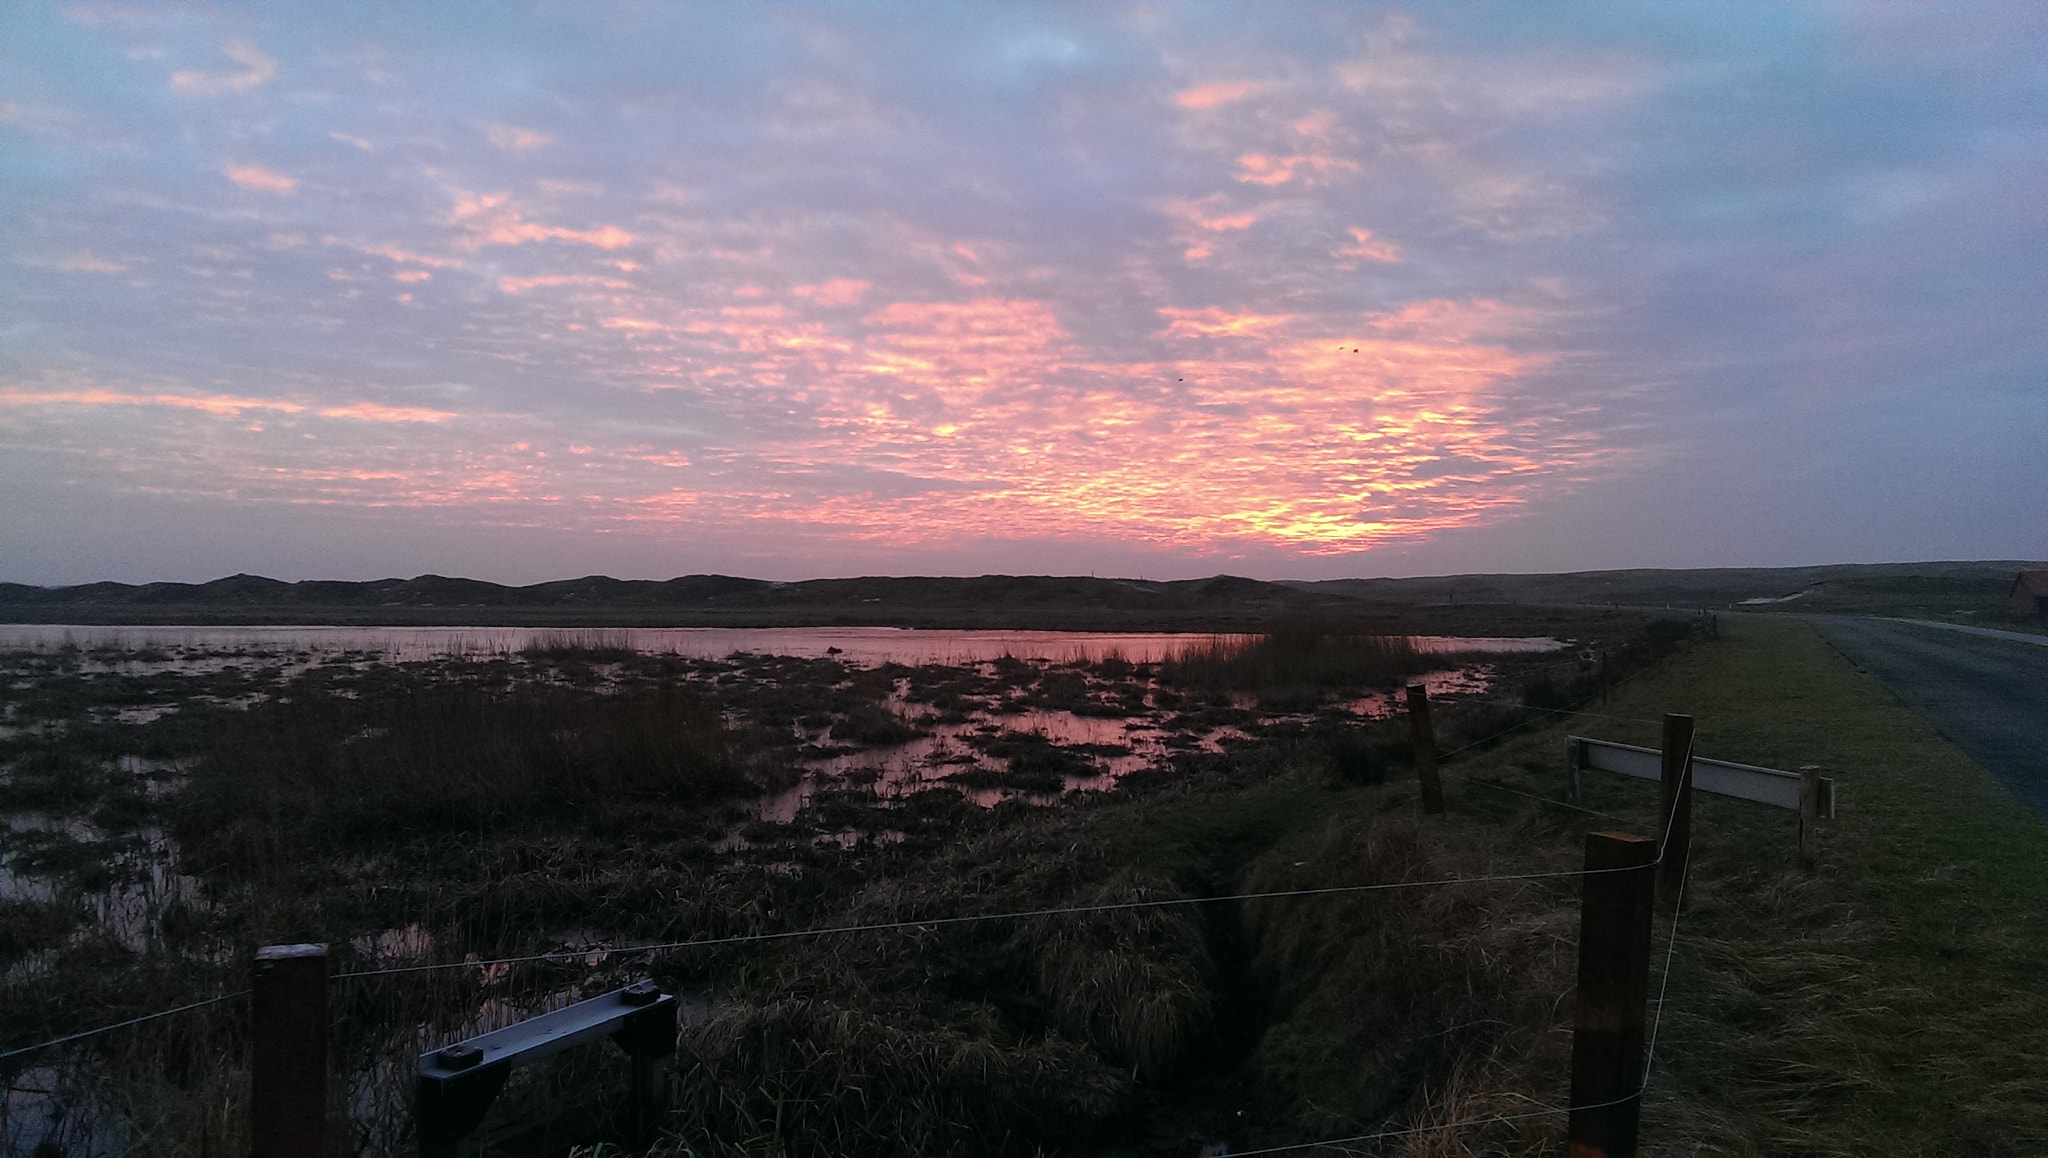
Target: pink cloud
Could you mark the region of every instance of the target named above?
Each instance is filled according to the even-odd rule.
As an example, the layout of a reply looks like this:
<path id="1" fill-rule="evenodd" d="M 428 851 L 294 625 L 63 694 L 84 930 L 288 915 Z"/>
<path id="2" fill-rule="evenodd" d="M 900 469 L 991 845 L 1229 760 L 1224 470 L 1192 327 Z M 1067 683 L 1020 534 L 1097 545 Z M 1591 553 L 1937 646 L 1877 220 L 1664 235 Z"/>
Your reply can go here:
<path id="1" fill-rule="evenodd" d="M 1272 187 L 1297 181 L 1307 185 L 1316 185 L 1330 180 L 1337 174 L 1357 171 L 1358 165 L 1341 158 L 1312 154 L 1296 154 L 1277 156 L 1260 153 L 1248 153 L 1238 159 L 1238 181 Z"/>
<path id="2" fill-rule="evenodd" d="M 614 249 L 633 244 L 637 239 L 633 234 L 608 224 L 592 230 L 582 230 L 513 220 L 499 223 L 480 233 L 483 244 L 502 245 L 519 245 L 534 241 L 561 240 L 573 241 L 605 249 Z"/>
<path id="3" fill-rule="evenodd" d="M 1260 213 L 1257 209 L 1233 213 L 1215 213 L 1212 207 L 1222 202 L 1221 195 L 1211 195 L 1200 200 L 1176 199 L 1166 202 L 1162 208 L 1168 215 L 1185 224 L 1207 232 L 1227 232 L 1247 229 L 1259 220 Z"/>
<path id="4" fill-rule="evenodd" d="M 1341 256 L 1356 257 L 1378 262 L 1396 263 L 1402 260 L 1399 248 L 1390 243 L 1376 239 L 1370 230 L 1353 226 L 1347 231 L 1352 239 L 1352 244 L 1338 248 L 1335 253 Z"/>
<path id="5" fill-rule="evenodd" d="M 353 247 L 365 253 L 386 258 L 394 262 L 405 264 L 416 264 L 436 268 L 446 267 L 452 263 L 446 260 L 405 250 L 394 245 L 383 244 L 371 246 L 357 246 Z M 325 239 L 331 244 L 346 244 L 333 237 Z"/>
<path id="6" fill-rule="evenodd" d="M 442 423 L 458 417 L 455 413 L 420 407 L 391 407 L 369 402 L 359 402 L 343 406 L 321 408 L 317 413 L 322 417 L 381 423 Z"/>
<path id="7" fill-rule="evenodd" d="M 101 388 L 52 391 L 29 391 L 10 388 L 0 389 L 0 406 L 86 406 L 161 407 L 189 410 L 224 418 L 239 418 L 249 412 L 268 412 L 292 415 L 311 413 L 322 417 L 382 423 L 428 422 L 436 423 L 459 417 L 456 413 L 416 407 L 392 407 L 366 402 L 320 408 L 290 400 L 257 398 L 224 394 L 188 395 L 165 393 L 138 393 Z"/>
<path id="8" fill-rule="evenodd" d="M 849 305 L 858 302 L 872 287 L 871 283 L 863 280 L 844 278 L 833 278 L 821 283 L 795 286 L 792 291 L 796 296 L 809 299 L 820 305 L 833 306 Z"/>
<path id="9" fill-rule="evenodd" d="M 294 194 L 298 183 L 296 179 L 256 165 L 230 165 L 223 169 L 224 174 L 237 185 L 250 190 L 282 195 Z"/>
<path id="10" fill-rule="evenodd" d="M 533 151 L 555 142 L 553 135 L 536 130 L 504 125 L 492 125 L 487 130 L 488 138 L 494 146 L 507 151 Z"/>
<path id="11" fill-rule="evenodd" d="M 496 282 L 500 291 L 509 295 L 523 294 L 537 288 L 547 288 L 565 286 L 583 286 L 616 289 L 633 289 L 632 283 L 617 279 L 590 275 L 548 275 L 529 277 L 502 277 Z"/>
<path id="12" fill-rule="evenodd" d="M 1174 101 L 1181 108 L 1192 110 L 1208 110 L 1238 101 L 1259 91 L 1266 86 L 1260 82 L 1212 82 L 1190 88 L 1175 94 Z"/>
<path id="13" fill-rule="evenodd" d="M 176 91 L 194 94 L 212 94 L 241 92 L 261 86 L 274 77 L 277 71 L 277 62 L 245 40 L 233 40 L 225 46 L 224 53 L 230 60 L 243 67 L 237 72 L 208 72 L 201 70 L 179 70 L 171 77 L 171 87 Z"/>
<path id="14" fill-rule="evenodd" d="M 516 245 L 552 240 L 566 240 L 610 250 L 633 244 L 640 240 L 633 234 L 609 223 L 584 230 L 561 226 L 550 226 L 528 221 L 506 193 L 473 194 L 458 192 L 449 221 L 470 231 L 472 245 Z"/>
<path id="15" fill-rule="evenodd" d="M 1252 335 L 1292 321 L 1292 315 L 1262 315 L 1247 313 L 1233 313 L 1219 308 L 1187 309 L 1164 307 L 1157 312 L 1171 321 L 1162 337 L 1234 337 Z"/>
<path id="16" fill-rule="evenodd" d="M 1179 223 L 1178 237 L 1185 243 L 1184 258 L 1191 262 L 1204 260 L 1214 254 L 1214 242 L 1202 235 L 1218 235 L 1248 229 L 1260 219 L 1261 212 L 1255 209 L 1232 213 L 1219 211 L 1225 200 L 1221 194 L 1213 194 L 1198 200 L 1182 198 L 1167 201 L 1161 207 L 1162 211 Z"/>

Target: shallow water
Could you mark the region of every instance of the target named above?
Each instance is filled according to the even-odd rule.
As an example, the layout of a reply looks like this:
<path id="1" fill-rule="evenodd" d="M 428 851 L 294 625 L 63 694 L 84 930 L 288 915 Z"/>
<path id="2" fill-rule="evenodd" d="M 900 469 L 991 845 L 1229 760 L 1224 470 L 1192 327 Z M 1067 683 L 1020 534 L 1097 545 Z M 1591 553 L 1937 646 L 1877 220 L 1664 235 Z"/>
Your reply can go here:
<path id="1" fill-rule="evenodd" d="M 879 627 L 703 628 L 358 627 L 282 626 L 216 627 L 48 625 L 0 624 L 0 649 L 113 649 L 129 652 L 268 654 L 280 652 L 373 653 L 392 661 L 515 653 L 530 647 L 560 644 L 623 648 L 695 658 L 720 658 L 736 653 L 816 658 L 832 656 L 857 664 L 966 664 L 1010 657 L 1061 662 L 1119 657 L 1134 663 L 1157 662 L 1208 643 L 1249 641 L 1253 636 L 1212 633 L 914 629 Z M 1566 646 L 1555 639 L 1410 636 L 1407 640 L 1420 651 L 1506 653 L 1549 651 Z"/>

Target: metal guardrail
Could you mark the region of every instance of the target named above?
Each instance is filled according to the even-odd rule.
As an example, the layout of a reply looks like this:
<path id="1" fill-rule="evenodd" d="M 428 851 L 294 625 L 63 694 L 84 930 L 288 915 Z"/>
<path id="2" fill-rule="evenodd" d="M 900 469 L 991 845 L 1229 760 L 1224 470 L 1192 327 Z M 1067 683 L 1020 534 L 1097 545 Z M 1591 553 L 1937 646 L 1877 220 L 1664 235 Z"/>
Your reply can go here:
<path id="1" fill-rule="evenodd" d="M 662 1107 L 662 1061 L 676 1051 L 678 1001 L 674 995 L 662 993 L 653 981 L 643 981 L 422 1055 L 419 1059 L 416 1107 L 420 1158 L 447 1158 L 472 1152 L 471 1137 L 514 1068 L 607 1036 L 627 1053 L 632 1063 L 628 1108 L 636 1130 L 645 1130 Z"/>
<path id="2" fill-rule="evenodd" d="M 1798 773 L 1694 756 L 1692 760 L 1694 789 L 1798 812 L 1802 810 L 1806 777 Z M 1574 775 L 1581 769 L 1600 770 L 1653 781 L 1662 779 L 1662 753 L 1655 749 L 1577 736 L 1566 736 L 1566 764 Z M 1835 813 L 1835 783 L 1831 778 L 1815 777 L 1817 789 L 1815 804 L 1817 817 L 1832 819 Z"/>

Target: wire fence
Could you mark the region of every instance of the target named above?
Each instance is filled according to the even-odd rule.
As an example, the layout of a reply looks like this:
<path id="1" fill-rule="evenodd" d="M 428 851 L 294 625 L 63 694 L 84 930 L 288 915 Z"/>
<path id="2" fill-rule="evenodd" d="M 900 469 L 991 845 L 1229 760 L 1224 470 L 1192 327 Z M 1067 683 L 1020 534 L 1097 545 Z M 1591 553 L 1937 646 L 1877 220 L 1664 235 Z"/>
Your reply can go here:
<path id="1" fill-rule="evenodd" d="M 1582 869 L 1539 872 L 1186 897 L 1174 897 L 1076 906 L 928 917 L 617 946 L 596 946 L 498 958 L 465 960 L 336 973 L 329 978 L 338 981 L 551 961 L 582 960 L 599 953 L 609 957 L 720 947 L 796 939 L 1050 917 L 1071 917 L 1098 913 L 1240 902 L 1408 890 L 1437 887 L 1567 879 L 1635 869 Z M 245 996 L 249 990 L 243 989 L 0 1053 L 0 1062 L 143 1023 Z"/>
<path id="2" fill-rule="evenodd" d="M 552 961 L 625 956 L 823 937 L 994 922 L 1240 902 L 1366 894 L 1458 886 L 1563 880 L 1617 873 L 1652 871 L 1662 863 L 1678 814 L 1673 810 L 1657 843 L 1658 854 L 1645 866 L 1563 870 L 1183 897 L 1171 897 L 1096 904 L 894 920 L 616 946 L 596 946 L 523 955 L 351 971 L 331 975 L 330 980 L 344 981 Z M 1633 1094 L 1603 1102 L 1492 1115 L 1455 1122 L 1429 1124 L 1237 1152 L 1240 1157 L 1345 1148 L 1409 1135 L 1514 1122 L 1615 1106 L 1640 1097 L 1647 1088 L 1669 988 L 1690 865 L 1686 866 L 1677 887 L 1640 1082 Z M 0 1053 L 0 1063 L 245 997 L 250 990 L 238 989 Z M 1464 782 L 1503 791 L 1626 823 L 1623 818 L 1466 777 Z M 1519 724 L 1445 754 L 1465 751 L 1524 725 Z M 1689 743 L 1685 760 L 1693 759 L 1693 748 Z"/>
<path id="3" fill-rule="evenodd" d="M 81 1031 L 26 1047 L 22 1047 L 0 1053 L 0 1063 L 62 1045 L 95 1037 L 118 1030 L 150 1022 L 247 996 L 249 991 L 242 989 L 142 1015 L 91 1029 Z"/>

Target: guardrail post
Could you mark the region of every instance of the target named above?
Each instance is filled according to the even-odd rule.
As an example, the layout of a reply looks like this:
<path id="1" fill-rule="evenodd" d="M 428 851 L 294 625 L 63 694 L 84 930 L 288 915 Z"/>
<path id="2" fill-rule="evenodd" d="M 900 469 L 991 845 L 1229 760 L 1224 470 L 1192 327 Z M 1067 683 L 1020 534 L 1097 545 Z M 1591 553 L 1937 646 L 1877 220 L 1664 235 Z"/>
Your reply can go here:
<path id="1" fill-rule="evenodd" d="M 326 1115 L 327 949 L 323 944 L 270 945 L 257 949 L 252 968 L 251 1003 L 251 1158 L 322 1158 Z"/>
<path id="2" fill-rule="evenodd" d="M 1691 802 L 1693 782 L 1692 751 L 1694 721 L 1690 715 L 1666 714 L 1664 718 L 1661 762 L 1660 857 L 1659 890 L 1667 898 L 1677 898 L 1689 855 Z"/>
<path id="3" fill-rule="evenodd" d="M 1587 834 L 1583 878 L 1582 908 L 1567 1139 L 1570 1158 L 1636 1158 L 1638 1142 L 1655 881 L 1651 868 L 1656 854 L 1656 841 L 1623 833 L 1599 832 Z"/>
<path id="4" fill-rule="evenodd" d="M 622 1133 L 637 1146 L 651 1142 L 659 1128 L 666 1097 L 665 1062 L 677 1050 L 679 1002 L 649 979 L 429 1052 L 419 1057 L 415 1109 L 420 1158 L 465 1158 L 479 1153 L 478 1130 L 514 1068 L 609 1036 L 630 1058 L 630 1079 Z"/>
<path id="5" fill-rule="evenodd" d="M 1442 814 L 1445 808 L 1437 762 L 1437 754 L 1430 715 L 1427 688 L 1422 684 L 1410 684 L 1406 689 L 1411 727 L 1414 757 L 1424 810 L 1427 814 Z"/>
<path id="6" fill-rule="evenodd" d="M 653 1141 L 667 1106 L 667 1071 L 669 1058 L 676 1053 L 678 1042 L 678 1006 L 674 1002 L 650 1007 L 630 1018 L 612 1038 L 628 1054 L 630 1067 L 628 1096 L 626 1105 L 628 1133 L 634 1143 L 643 1145 Z M 659 991 L 650 981 L 629 989 L 629 1001 L 643 1000 L 648 993 L 659 997 Z"/>
<path id="7" fill-rule="evenodd" d="M 1582 803 L 1582 771 L 1585 765 L 1584 743 L 1579 737 L 1566 736 L 1566 768 L 1567 772 L 1566 793 L 1567 802 L 1575 805 Z"/>

